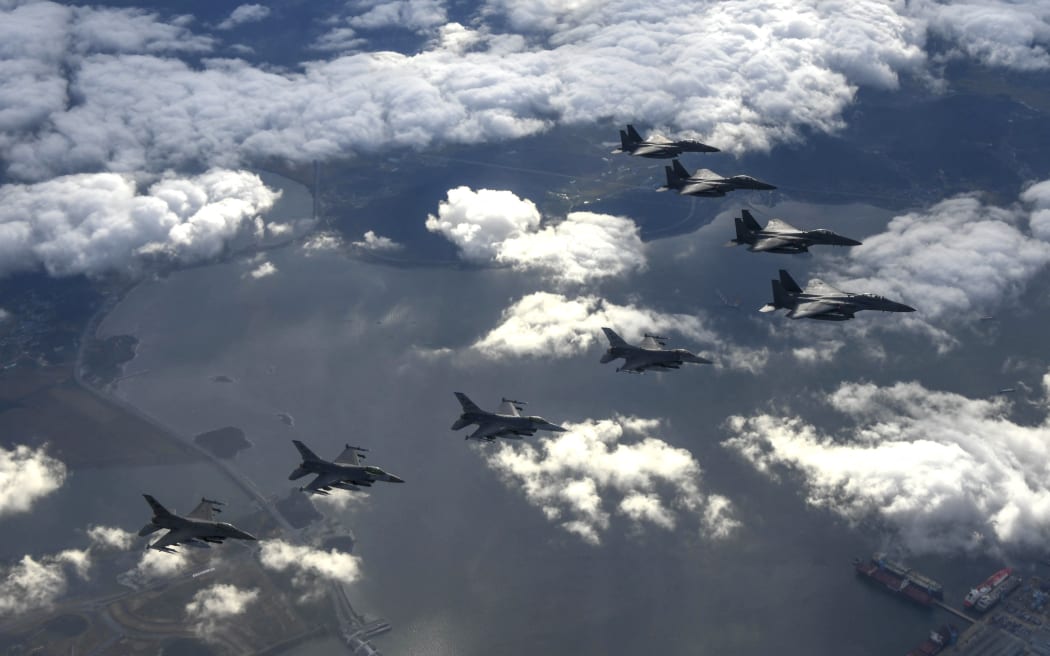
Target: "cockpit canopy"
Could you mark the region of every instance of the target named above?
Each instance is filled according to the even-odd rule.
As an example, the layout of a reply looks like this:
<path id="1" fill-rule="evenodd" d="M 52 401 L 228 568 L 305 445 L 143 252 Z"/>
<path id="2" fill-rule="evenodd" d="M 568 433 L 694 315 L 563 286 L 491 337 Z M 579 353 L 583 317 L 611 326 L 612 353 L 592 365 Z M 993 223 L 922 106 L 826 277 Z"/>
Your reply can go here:
<path id="1" fill-rule="evenodd" d="M 386 473 L 381 469 L 374 466 L 365 466 L 364 471 L 370 474 L 377 476 L 383 475 Z"/>

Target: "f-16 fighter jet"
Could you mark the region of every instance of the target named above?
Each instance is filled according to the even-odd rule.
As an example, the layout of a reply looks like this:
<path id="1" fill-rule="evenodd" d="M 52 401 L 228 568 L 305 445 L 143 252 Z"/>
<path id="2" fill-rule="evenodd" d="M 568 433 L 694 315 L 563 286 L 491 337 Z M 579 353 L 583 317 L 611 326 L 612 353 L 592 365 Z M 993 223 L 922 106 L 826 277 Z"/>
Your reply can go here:
<path id="1" fill-rule="evenodd" d="M 454 393 L 464 411 L 450 429 L 457 430 L 475 423 L 478 428 L 464 439 L 476 439 L 490 442 L 499 437 L 519 439 L 524 436 L 533 436 L 538 429 L 564 433 L 567 429 L 549 422 L 541 417 L 521 415 L 525 402 L 503 398 L 498 411 L 494 413 L 482 410 L 463 393 L 458 392 Z"/>
<path id="2" fill-rule="evenodd" d="M 619 372 L 636 373 L 641 374 L 647 369 L 667 370 L 680 368 L 683 363 L 712 364 L 710 360 L 700 357 L 684 349 L 665 349 L 667 338 L 647 333 L 641 343 L 636 346 L 629 344 L 610 328 L 604 327 L 602 329 L 611 345 L 600 360 L 603 364 L 619 358 L 624 358 L 624 364 L 615 370 Z"/>
<path id="3" fill-rule="evenodd" d="M 315 478 L 299 490 L 313 494 L 328 495 L 332 487 L 351 491 L 370 486 L 376 481 L 403 483 L 403 479 L 388 473 L 378 467 L 362 465 L 360 461 L 366 457 L 362 454 L 368 449 L 347 445 L 342 453 L 333 461 L 327 461 L 320 458 L 299 440 L 292 440 L 302 457 L 302 462 L 289 476 L 289 480 L 295 480 L 309 474 L 318 474 Z"/>
<path id="4" fill-rule="evenodd" d="M 660 187 L 656 191 L 674 190 L 683 195 L 718 197 L 724 196 L 727 192 L 739 189 L 752 190 L 772 190 L 777 188 L 747 175 L 737 175 L 728 177 L 722 176 L 708 169 L 700 169 L 691 175 L 678 160 L 674 159 L 671 166 L 665 166 L 667 184 Z"/>
<path id="5" fill-rule="evenodd" d="M 145 536 L 161 529 L 169 529 L 167 533 L 154 543 L 150 544 L 149 548 L 175 554 L 174 546 L 180 544 L 201 548 L 209 548 L 211 544 L 220 544 L 227 538 L 250 540 L 257 540 L 254 536 L 225 522 L 216 521 L 214 517 L 222 503 L 204 498 L 193 511 L 184 516 L 168 511 L 151 495 L 143 495 L 153 510 L 153 518 L 139 531 L 138 535 Z"/>
<path id="6" fill-rule="evenodd" d="M 660 158 L 664 159 L 676 157 L 684 152 L 720 152 L 720 149 L 707 145 L 695 140 L 686 140 L 672 141 L 664 137 L 656 135 L 644 140 L 642 138 L 632 125 L 628 124 L 625 131 L 620 129 L 621 148 L 611 151 L 615 154 L 621 153 L 650 158 Z"/>
<path id="7" fill-rule="evenodd" d="M 748 251 L 794 254 L 808 252 L 809 246 L 818 245 L 851 246 L 861 245 L 861 242 L 844 237 L 826 229 L 800 230 L 779 219 L 771 219 L 764 228 L 755 220 L 749 211 L 745 209 L 742 213 L 742 218 L 735 218 L 736 238 L 729 243 L 737 245 L 748 245 Z"/>
<path id="8" fill-rule="evenodd" d="M 914 308 L 871 293 L 857 294 L 841 291 L 817 279 L 810 280 L 805 290 L 801 289 L 787 271 L 779 270 L 779 280 L 772 280 L 774 301 L 760 308 L 760 312 L 772 312 L 778 309 L 788 309 L 787 316 L 793 319 L 807 318 L 832 321 L 842 321 L 853 319 L 856 312 L 862 310 L 875 310 L 889 312 L 914 312 Z"/>

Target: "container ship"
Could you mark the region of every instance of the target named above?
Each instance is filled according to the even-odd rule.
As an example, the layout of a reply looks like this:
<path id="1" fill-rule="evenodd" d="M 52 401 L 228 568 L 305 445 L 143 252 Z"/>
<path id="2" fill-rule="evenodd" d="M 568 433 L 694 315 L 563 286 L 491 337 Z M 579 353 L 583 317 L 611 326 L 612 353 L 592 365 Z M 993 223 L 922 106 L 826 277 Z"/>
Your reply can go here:
<path id="1" fill-rule="evenodd" d="M 964 608 L 984 611 L 991 607 L 1000 598 L 1002 593 L 1001 589 L 1008 580 L 1013 572 L 1012 568 L 1007 567 L 996 572 L 978 586 L 970 590 L 964 599 L 963 604 Z"/>
<path id="2" fill-rule="evenodd" d="M 940 653 L 948 646 L 954 643 L 958 636 L 958 631 L 956 627 L 952 625 L 944 625 L 938 629 L 930 632 L 929 636 L 917 647 L 908 652 L 906 656 L 934 656 Z"/>
<path id="3" fill-rule="evenodd" d="M 884 554 L 876 553 L 867 562 L 857 558 L 853 564 L 857 574 L 880 585 L 887 590 L 921 605 L 929 607 L 937 600 L 943 599 L 943 590 L 940 584 L 930 578 L 887 558 Z"/>

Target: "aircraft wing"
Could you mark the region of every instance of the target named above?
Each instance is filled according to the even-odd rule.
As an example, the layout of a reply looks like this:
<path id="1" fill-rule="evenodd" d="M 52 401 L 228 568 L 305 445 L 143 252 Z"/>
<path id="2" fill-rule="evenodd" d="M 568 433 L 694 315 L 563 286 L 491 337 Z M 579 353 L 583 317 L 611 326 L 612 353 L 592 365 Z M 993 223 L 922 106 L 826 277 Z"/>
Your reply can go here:
<path id="1" fill-rule="evenodd" d="M 632 154 L 640 156 L 663 153 L 667 150 L 666 146 L 660 145 L 641 145 L 634 148 Z"/>
<path id="2" fill-rule="evenodd" d="M 840 306 L 836 304 L 822 301 L 814 301 L 801 303 L 793 310 L 792 315 L 795 318 L 802 318 L 815 316 L 839 309 Z"/>
<path id="3" fill-rule="evenodd" d="M 646 335 L 639 346 L 642 348 L 654 350 L 662 350 L 666 343 L 649 335 Z"/>
<path id="4" fill-rule="evenodd" d="M 766 251 L 792 245 L 796 242 L 794 240 L 778 237 L 767 238 L 759 239 L 749 248 L 753 251 Z"/>
<path id="5" fill-rule="evenodd" d="M 638 355 L 632 355 L 625 358 L 624 364 L 619 369 L 622 371 L 628 371 L 641 372 L 653 364 L 645 358 Z"/>
<path id="6" fill-rule="evenodd" d="M 357 447 L 347 446 L 344 450 L 333 462 L 343 464 L 347 464 L 356 466 L 360 465 L 360 460 L 365 456 L 361 455 L 363 450 Z"/>
<path id="7" fill-rule="evenodd" d="M 502 434 L 505 430 L 505 426 L 499 423 L 493 422 L 485 422 L 480 424 L 474 432 L 467 436 L 467 439 L 474 439 L 491 441 L 496 437 Z"/>
<path id="8" fill-rule="evenodd" d="M 800 232 L 797 228 L 780 219 L 773 218 L 768 221 L 765 231 L 778 232 Z"/>
<path id="9" fill-rule="evenodd" d="M 170 550 L 171 547 L 196 537 L 189 532 L 183 529 L 171 530 L 155 542 L 149 545 L 150 549 L 166 550 Z"/>
<path id="10" fill-rule="evenodd" d="M 809 281 L 804 289 L 804 293 L 816 295 L 824 295 L 845 294 L 840 290 L 835 288 L 819 279 L 814 278 Z"/>
<path id="11" fill-rule="evenodd" d="M 217 507 L 217 502 L 202 498 L 201 502 L 186 517 L 190 518 L 207 520 L 208 521 L 214 521 L 215 517 L 215 513 L 219 511 Z"/>
<path id="12" fill-rule="evenodd" d="M 329 487 L 333 484 L 343 480 L 339 474 L 332 472 L 326 472 L 318 475 L 311 481 L 307 485 L 303 486 L 304 490 L 318 491 Z"/>
<path id="13" fill-rule="evenodd" d="M 513 416 L 521 416 L 517 406 L 512 402 L 506 400 L 502 402 L 497 411 L 498 414 Z"/>
<path id="14" fill-rule="evenodd" d="M 709 194 L 722 193 L 724 185 L 720 183 L 707 181 L 708 182 L 700 181 L 686 184 L 679 190 L 680 194 L 690 195 L 703 194 Z"/>

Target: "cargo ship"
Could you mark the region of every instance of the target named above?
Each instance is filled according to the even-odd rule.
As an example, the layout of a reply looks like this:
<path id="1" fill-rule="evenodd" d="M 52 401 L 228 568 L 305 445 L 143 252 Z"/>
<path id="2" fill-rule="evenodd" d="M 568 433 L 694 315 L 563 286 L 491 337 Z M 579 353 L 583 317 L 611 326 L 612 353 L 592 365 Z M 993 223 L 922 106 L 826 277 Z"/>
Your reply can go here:
<path id="1" fill-rule="evenodd" d="M 943 599 L 943 591 L 941 585 L 932 579 L 887 558 L 884 554 L 876 553 L 867 562 L 857 558 L 853 562 L 856 573 L 880 585 L 885 589 L 921 605 L 929 607 L 937 600 Z"/>
<path id="2" fill-rule="evenodd" d="M 964 599 L 963 606 L 968 609 L 977 607 L 983 598 L 986 602 L 982 604 L 985 608 L 977 608 L 984 611 L 994 605 L 994 601 L 987 603 L 993 599 L 998 600 L 998 588 L 1004 584 L 1013 572 L 1012 568 L 1007 567 L 996 572 L 978 586 L 970 590 Z"/>
<path id="3" fill-rule="evenodd" d="M 944 625 L 936 630 L 930 632 L 929 636 L 917 647 L 908 652 L 906 656 L 933 656 L 940 653 L 948 646 L 954 643 L 958 637 L 958 631 L 956 627 L 952 625 Z"/>

